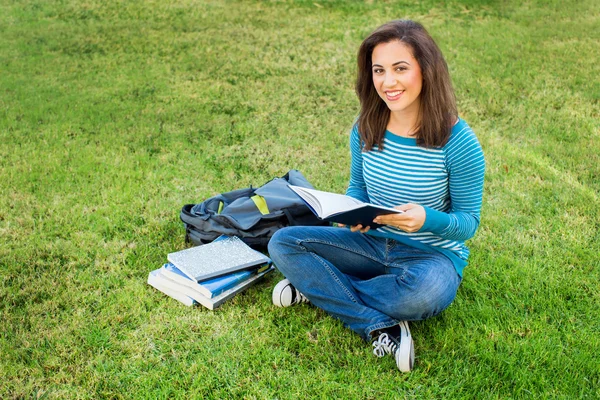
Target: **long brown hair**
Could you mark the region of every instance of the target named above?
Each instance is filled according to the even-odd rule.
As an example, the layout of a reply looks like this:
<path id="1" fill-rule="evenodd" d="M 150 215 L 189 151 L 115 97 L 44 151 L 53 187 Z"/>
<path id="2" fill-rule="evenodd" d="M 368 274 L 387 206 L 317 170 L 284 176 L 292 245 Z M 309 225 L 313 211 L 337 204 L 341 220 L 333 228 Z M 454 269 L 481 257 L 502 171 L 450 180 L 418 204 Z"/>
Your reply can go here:
<path id="1" fill-rule="evenodd" d="M 365 151 L 371 150 L 374 145 L 378 145 L 379 150 L 383 149 L 383 138 L 390 116 L 390 111 L 387 105 L 379 96 L 373 84 L 372 71 L 372 54 L 375 47 L 382 43 L 387 43 L 397 40 L 405 44 L 411 49 L 413 57 L 417 60 L 422 72 L 423 81 L 420 95 L 419 124 L 416 134 L 417 144 L 426 147 L 441 147 L 446 143 L 451 133 L 451 129 L 457 118 L 456 102 L 447 65 L 440 50 L 432 38 L 421 24 L 408 20 L 394 20 L 379 27 L 362 42 L 358 52 L 358 73 L 356 85 L 356 92 L 360 101 L 361 108 L 358 120 L 358 130 L 362 140 L 365 144 Z"/>

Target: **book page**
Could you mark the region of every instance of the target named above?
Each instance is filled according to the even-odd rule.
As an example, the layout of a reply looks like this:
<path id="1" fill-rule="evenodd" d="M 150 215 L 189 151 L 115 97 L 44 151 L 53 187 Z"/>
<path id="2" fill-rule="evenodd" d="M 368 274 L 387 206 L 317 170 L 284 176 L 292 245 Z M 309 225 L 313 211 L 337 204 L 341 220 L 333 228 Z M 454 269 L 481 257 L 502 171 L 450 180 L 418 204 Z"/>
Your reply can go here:
<path id="1" fill-rule="evenodd" d="M 305 188 L 293 186 L 290 185 L 294 191 L 298 193 L 303 199 L 309 203 L 321 218 L 326 218 L 332 214 L 354 209 L 361 206 L 365 203 L 351 197 L 344 195 Z"/>

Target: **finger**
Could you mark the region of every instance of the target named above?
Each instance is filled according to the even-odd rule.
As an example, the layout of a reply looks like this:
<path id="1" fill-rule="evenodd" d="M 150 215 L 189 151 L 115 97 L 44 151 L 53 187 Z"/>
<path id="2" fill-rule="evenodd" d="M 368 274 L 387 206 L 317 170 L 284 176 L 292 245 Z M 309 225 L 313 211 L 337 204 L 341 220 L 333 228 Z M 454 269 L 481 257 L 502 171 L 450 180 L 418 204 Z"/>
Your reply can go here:
<path id="1" fill-rule="evenodd" d="M 370 230 L 370 226 L 368 226 L 360 231 L 362 232 L 360 233 L 366 233 Z"/>
<path id="2" fill-rule="evenodd" d="M 407 211 L 415 207 L 416 205 L 412 203 L 408 203 L 406 204 L 400 205 L 393 208 L 400 210 L 401 211 Z"/>
<path id="3" fill-rule="evenodd" d="M 354 232 L 358 231 L 362 229 L 362 225 L 360 224 L 352 226 L 351 227 L 351 231 Z"/>
<path id="4" fill-rule="evenodd" d="M 386 225 L 392 225 L 396 222 L 402 221 L 407 219 L 409 217 L 403 214 L 391 214 L 387 215 L 377 216 L 374 220 L 375 223 Z"/>
<path id="5" fill-rule="evenodd" d="M 342 227 L 342 228 L 346 226 L 346 225 L 341 223 L 337 223 L 337 227 Z"/>

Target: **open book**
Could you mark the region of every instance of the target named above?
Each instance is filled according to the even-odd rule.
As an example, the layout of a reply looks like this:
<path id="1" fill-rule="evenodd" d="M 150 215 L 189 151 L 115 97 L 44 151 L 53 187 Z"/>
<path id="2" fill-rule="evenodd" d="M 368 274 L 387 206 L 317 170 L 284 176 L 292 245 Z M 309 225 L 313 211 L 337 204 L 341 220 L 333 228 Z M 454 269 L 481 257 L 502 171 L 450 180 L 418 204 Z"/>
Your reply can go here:
<path id="1" fill-rule="evenodd" d="M 372 230 L 383 226 L 372 221 L 376 216 L 404 212 L 396 209 L 362 202 L 349 196 L 289 185 L 289 186 L 308 206 L 314 214 L 322 220 L 350 225 L 356 225 L 361 224 L 363 227 L 370 226 Z"/>

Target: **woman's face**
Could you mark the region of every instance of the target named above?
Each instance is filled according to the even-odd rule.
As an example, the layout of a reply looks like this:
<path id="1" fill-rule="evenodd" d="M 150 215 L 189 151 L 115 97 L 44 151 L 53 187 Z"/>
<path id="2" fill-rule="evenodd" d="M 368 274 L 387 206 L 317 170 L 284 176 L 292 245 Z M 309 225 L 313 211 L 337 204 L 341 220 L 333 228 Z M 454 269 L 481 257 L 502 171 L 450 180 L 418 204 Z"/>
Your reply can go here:
<path id="1" fill-rule="evenodd" d="M 377 92 L 392 112 L 410 113 L 419 111 L 421 89 L 423 80 L 420 66 L 417 61 L 413 56 L 410 48 L 398 40 L 380 44 L 375 47 L 372 53 L 372 76 L 374 85 Z"/>

